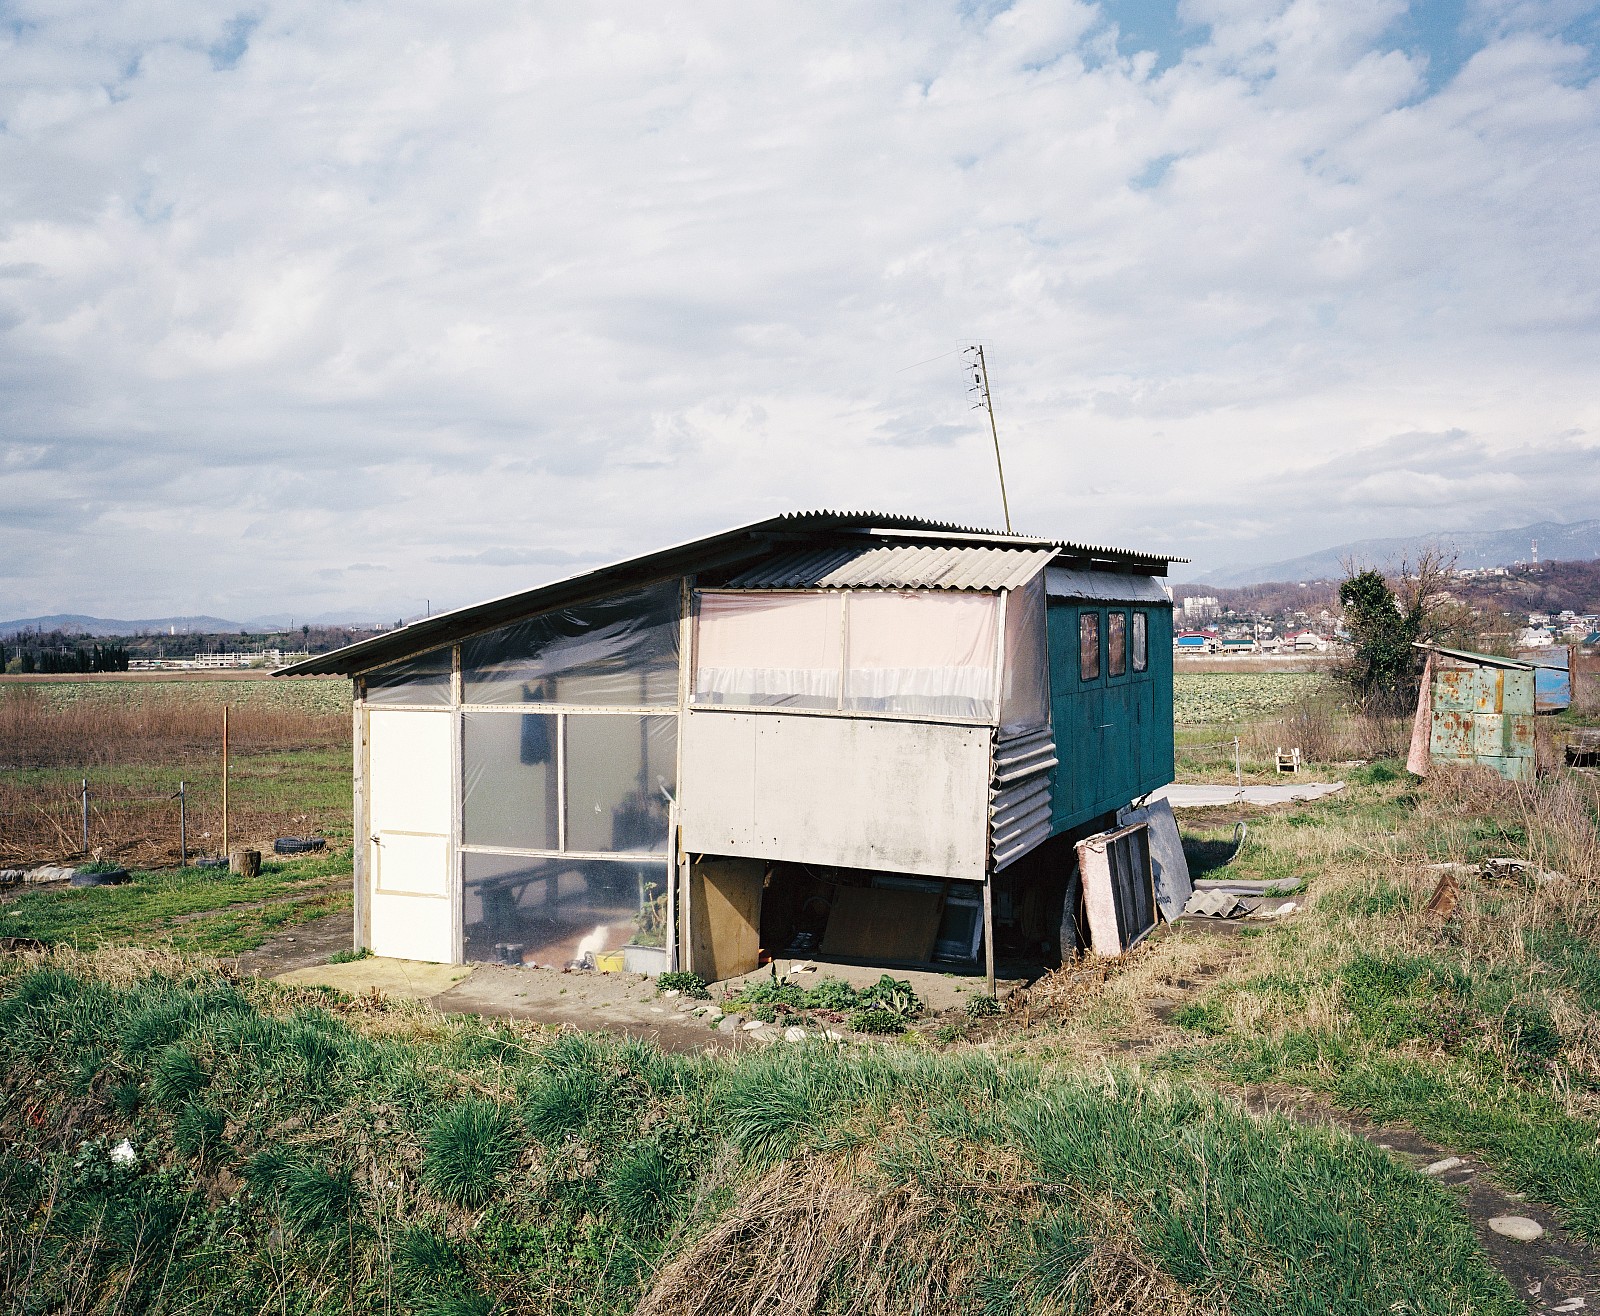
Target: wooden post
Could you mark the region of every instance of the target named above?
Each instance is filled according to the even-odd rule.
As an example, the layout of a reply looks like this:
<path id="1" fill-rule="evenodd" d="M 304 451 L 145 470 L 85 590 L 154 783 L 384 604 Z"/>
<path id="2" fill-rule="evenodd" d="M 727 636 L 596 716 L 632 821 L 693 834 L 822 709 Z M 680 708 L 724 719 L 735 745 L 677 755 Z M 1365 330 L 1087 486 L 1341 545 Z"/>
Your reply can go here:
<path id="1" fill-rule="evenodd" d="M 81 800 L 82 852 L 85 856 L 89 856 L 89 831 L 90 821 L 89 784 L 87 778 L 81 780 Z"/>
<path id="2" fill-rule="evenodd" d="M 983 886 L 983 904 L 984 938 L 988 996 L 996 997 L 996 983 L 995 952 L 993 930 L 992 897 L 993 873 L 988 873 L 985 878 Z"/>
<path id="3" fill-rule="evenodd" d="M 187 838 L 186 801 L 186 783 L 180 780 L 178 796 L 180 807 L 180 855 L 181 865 L 187 869 L 188 863 Z"/>
<path id="4" fill-rule="evenodd" d="M 366 709 L 364 701 L 364 682 L 359 677 L 354 681 L 353 718 L 353 872 L 354 894 L 353 949 L 357 951 L 370 948 L 370 895 L 369 862 L 371 844 L 367 813 L 366 790 L 368 743 Z"/>
<path id="5" fill-rule="evenodd" d="M 226 857 L 230 854 L 229 843 L 229 706 L 225 703 L 222 712 L 221 796 L 222 855 Z"/>

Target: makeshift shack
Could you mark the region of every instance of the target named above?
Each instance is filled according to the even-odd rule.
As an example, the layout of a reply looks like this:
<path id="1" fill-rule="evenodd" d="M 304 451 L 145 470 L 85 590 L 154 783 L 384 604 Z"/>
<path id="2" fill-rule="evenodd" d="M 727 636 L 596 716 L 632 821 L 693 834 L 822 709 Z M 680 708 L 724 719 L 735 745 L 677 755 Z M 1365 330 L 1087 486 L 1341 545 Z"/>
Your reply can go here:
<path id="1" fill-rule="evenodd" d="M 294 665 L 282 675 L 344 673 L 355 681 L 356 943 L 382 955 L 434 960 L 691 969 L 712 980 L 750 971 L 765 955 L 800 954 L 885 964 L 986 964 L 992 978 L 996 953 L 1051 958 L 1079 945 L 1083 916 L 1071 888 L 1076 840 L 1115 827 L 1117 812 L 1173 778 L 1171 604 L 1161 581 L 1172 558 L 885 515 L 817 512 L 786 515 L 421 622 Z"/>
<path id="2" fill-rule="evenodd" d="M 1527 661 L 1421 644 L 1428 654 L 1421 684 L 1407 767 L 1414 775 L 1426 775 L 1430 763 L 1443 762 L 1483 765 L 1512 781 L 1533 780 L 1535 768 L 1535 667 Z"/>

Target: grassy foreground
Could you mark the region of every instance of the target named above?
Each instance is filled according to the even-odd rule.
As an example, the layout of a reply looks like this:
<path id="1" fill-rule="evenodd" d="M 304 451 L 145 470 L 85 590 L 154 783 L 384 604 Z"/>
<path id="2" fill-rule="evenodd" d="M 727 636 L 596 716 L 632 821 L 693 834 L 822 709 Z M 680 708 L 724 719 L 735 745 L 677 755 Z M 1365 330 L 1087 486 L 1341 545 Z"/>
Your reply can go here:
<path id="1" fill-rule="evenodd" d="M 1148 1063 L 1159 1073 L 1217 1084 L 1315 1093 L 1337 1107 L 1412 1128 L 1437 1143 L 1483 1157 L 1507 1186 L 1552 1207 L 1569 1227 L 1592 1243 L 1600 1243 L 1600 834 L 1595 783 L 1570 772 L 1518 787 L 1479 770 L 1438 772 L 1421 784 L 1390 763 L 1357 772 L 1349 792 L 1313 807 L 1256 821 L 1230 876 L 1306 881 L 1305 908 L 1294 918 L 1250 937 L 1215 983 L 1171 1010 Z M 1152 1024 L 1142 1004 L 1115 991 L 1062 1038 L 1024 1043 L 1034 1052 L 1080 1051 L 1091 1029 L 1108 1037 Z M 1528 861 L 1519 871 L 1484 870 L 1484 861 L 1504 856 Z M 1442 903 L 1428 908 L 1444 879 Z"/>
<path id="2" fill-rule="evenodd" d="M 1238 1105 L 1180 1082 L 1151 1082 L 1114 1069 L 1065 1075 L 969 1049 L 932 1054 L 896 1047 L 779 1046 L 730 1056 L 669 1056 L 638 1042 L 474 1020 L 221 978 L 212 966 L 136 952 L 10 961 L 0 984 L 0 1071 L 5 1075 L 0 1184 L 0 1287 L 15 1311 L 735 1313 L 793 1311 L 1048 1313 L 1116 1310 L 1199 1313 L 1515 1312 L 1521 1309 L 1442 1188 L 1339 1132 L 1249 1116 Z"/>

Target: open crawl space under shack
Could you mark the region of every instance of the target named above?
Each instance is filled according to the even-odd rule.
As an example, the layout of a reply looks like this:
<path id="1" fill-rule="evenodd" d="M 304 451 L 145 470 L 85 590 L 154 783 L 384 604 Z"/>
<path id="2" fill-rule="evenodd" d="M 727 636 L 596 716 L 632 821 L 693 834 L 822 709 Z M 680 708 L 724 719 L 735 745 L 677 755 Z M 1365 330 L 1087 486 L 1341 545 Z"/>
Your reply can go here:
<path id="1" fill-rule="evenodd" d="M 435 961 L 694 970 L 711 981 L 749 971 L 771 955 L 994 970 L 995 955 L 1048 962 L 1081 942 L 1073 842 L 1115 826 L 1117 811 L 1172 779 L 1171 605 L 1161 581 L 1170 558 L 873 514 L 806 513 L 783 516 L 403 628 L 296 665 L 285 674 L 345 673 L 355 682 L 356 942 L 377 954 Z"/>

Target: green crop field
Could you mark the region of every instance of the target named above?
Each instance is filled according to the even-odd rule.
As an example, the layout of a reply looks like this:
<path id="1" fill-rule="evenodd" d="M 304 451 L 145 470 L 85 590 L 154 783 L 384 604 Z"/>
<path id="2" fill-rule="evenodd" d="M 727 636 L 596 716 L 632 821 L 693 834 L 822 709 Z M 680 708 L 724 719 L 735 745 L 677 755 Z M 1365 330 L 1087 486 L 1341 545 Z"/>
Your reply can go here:
<path id="1" fill-rule="evenodd" d="M 1174 679 L 1174 722 L 1179 725 L 1240 723 L 1278 712 L 1330 688 L 1329 678 L 1321 672 L 1276 671 L 1272 672 L 1178 672 Z"/>
<path id="2" fill-rule="evenodd" d="M 351 704 L 351 683 L 343 678 L 296 678 L 212 679 L 181 677 L 151 679 L 141 676 L 119 679 L 76 680 L 69 678 L 24 681 L 0 679 L 0 691 L 6 696 L 38 699 L 52 708 L 64 709 L 72 706 L 122 708 L 132 704 L 157 705 L 229 705 L 236 709 L 303 713 L 315 715 L 347 713 Z"/>

